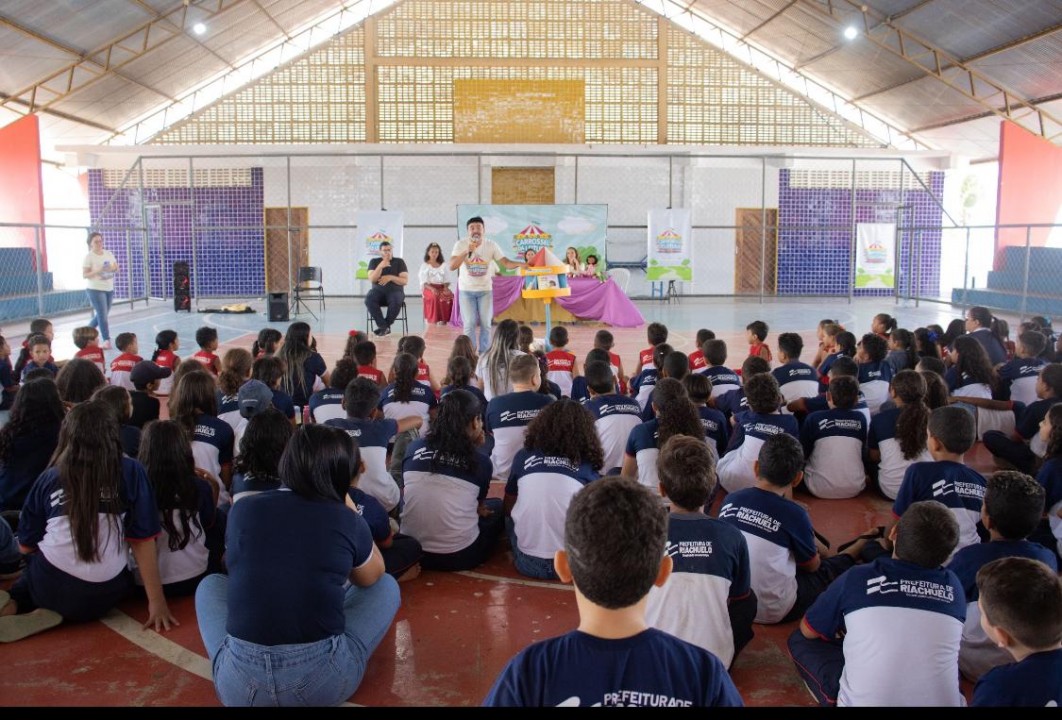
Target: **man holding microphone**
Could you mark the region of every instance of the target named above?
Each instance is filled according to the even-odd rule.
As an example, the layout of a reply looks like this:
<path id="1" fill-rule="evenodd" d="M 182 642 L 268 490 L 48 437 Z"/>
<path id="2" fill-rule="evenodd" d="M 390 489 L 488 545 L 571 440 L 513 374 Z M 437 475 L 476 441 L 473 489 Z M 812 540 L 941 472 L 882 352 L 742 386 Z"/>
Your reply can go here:
<path id="1" fill-rule="evenodd" d="M 512 261 L 503 255 L 500 247 L 494 241 L 484 238 L 485 224 L 481 217 L 476 216 L 469 219 L 466 224 L 467 237 L 458 241 L 453 250 L 449 264 L 450 270 L 459 270 L 458 285 L 460 308 L 463 324 L 463 333 L 469 337 L 480 353 L 486 352 L 489 346 L 493 311 L 492 277 L 494 273 L 494 261 L 498 262 L 507 269 L 527 267 L 526 263 Z M 477 324 L 479 328 L 478 342 L 476 332 Z"/>
<path id="2" fill-rule="evenodd" d="M 404 287 L 408 281 L 408 273 L 406 263 L 400 258 L 393 258 L 393 249 L 389 242 L 384 241 L 380 245 L 380 257 L 372 259 L 368 265 L 368 278 L 372 286 L 365 298 L 365 304 L 377 328 L 373 333 L 378 336 L 384 336 L 390 334 L 392 324 L 399 314 L 404 300 Z M 388 312 L 384 318 L 381 308 L 385 304 Z"/>

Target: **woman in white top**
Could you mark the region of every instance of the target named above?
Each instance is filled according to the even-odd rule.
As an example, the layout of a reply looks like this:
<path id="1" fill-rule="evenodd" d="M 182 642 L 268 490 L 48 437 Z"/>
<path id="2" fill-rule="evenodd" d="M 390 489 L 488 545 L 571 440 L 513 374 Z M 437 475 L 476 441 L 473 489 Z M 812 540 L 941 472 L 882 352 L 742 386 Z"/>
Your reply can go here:
<path id="1" fill-rule="evenodd" d="M 575 247 L 568 247 L 566 251 L 565 264 L 569 266 L 568 276 L 577 276 L 582 274 L 583 270 L 583 265 L 580 259 L 578 251 Z"/>
<path id="2" fill-rule="evenodd" d="M 83 262 L 83 277 L 87 279 L 87 295 L 94 314 L 87 326 L 98 327 L 102 338 L 101 349 L 111 349 L 108 320 L 108 316 L 113 300 L 114 278 L 119 268 L 115 256 L 103 248 L 103 238 L 101 233 L 93 232 L 88 236 L 87 243 L 90 249 Z"/>
<path id="3" fill-rule="evenodd" d="M 519 349 L 519 326 L 515 320 L 505 319 L 498 324 L 487 351 L 480 355 L 475 374 L 482 380 L 484 395 L 488 401 L 495 396 L 510 393 L 514 390 L 509 379 L 508 364 L 512 357 L 523 354 Z"/>
<path id="4" fill-rule="evenodd" d="M 451 280 L 449 266 L 444 262 L 440 245 L 432 242 L 427 248 L 424 257 L 424 262 L 419 271 L 419 278 L 422 289 L 423 299 L 423 311 L 425 322 L 429 324 L 445 325 L 450 321 L 454 296 L 450 288 Z"/>

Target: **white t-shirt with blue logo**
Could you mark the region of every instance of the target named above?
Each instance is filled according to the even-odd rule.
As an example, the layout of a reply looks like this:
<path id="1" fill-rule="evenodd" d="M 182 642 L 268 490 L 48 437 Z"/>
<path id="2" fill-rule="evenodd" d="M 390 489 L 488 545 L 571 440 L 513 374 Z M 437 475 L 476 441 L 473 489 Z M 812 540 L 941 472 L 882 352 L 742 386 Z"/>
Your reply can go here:
<path id="1" fill-rule="evenodd" d="M 490 455 L 495 478 L 504 481 L 508 479 L 513 458 L 524 445 L 527 427 L 538 415 L 544 407 L 553 402 L 553 397 L 533 391 L 522 391 L 509 393 L 493 397 L 487 404 L 486 417 L 486 426 L 493 436 L 495 443 Z"/>
<path id="2" fill-rule="evenodd" d="M 1036 387 L 1039 374 L 1046 362 L 1041 358 L 1014 358 L 997 369 L 997 373 L 1000 384 L 1001 396 L 1016 402 L 1021 402 L 1028 406 L 1037 400 Z"/>
<path id="3" fill-rule="evenodd" d="M 547 455 L 541 452 L 521 449 L 513 460 L 505 494 L 517 498 L 511 513 L 519 550 L 523 553 L 541 559 L 552 559 L 557 551 L 564 548 L 564 530 L 566 513 L 572 497 L 587 484 L 600 476 L 587 462 L 577 466 L 567 458 Z"/>
<path id="4" fill-rule="evenodd" d="M 640 407 L 636 400 L 616 393 L 594 396 L 585 405 L 594 416 L 596 430 L 603 449 L 604 456 L 603 473 L 612 469 L 623 465 L 625 449 L 632 430 L 641 424 Z"/>
<path id="5" fill-rule="evenodd" d="M 895 499 L 901 486 L 908 467 L 917 462 L 932 462 L 932 457 L 927 447 L 923 447 L 922 452 L 912 459 L 906 459 L 896 435 L 896 425 L 902 408 L 892 408 L 882 411 L 871 420 L 868 436 L 868 448 L 879 450 L 880 460 L 878 471 L 878 483 L 880 491 L 888 498 Z"/>
<path id="6" fill-rule="evenodd" d="M 772 370 L 771 374 L 775 377 L 786 403 L 802 398 L 813 397 L 819 393 L 819 374 L 813 367 L 798 361 L 791 361 Z"/>
<path id="7" fill-rule="evenodd" d="M 357 442 L 365 469 L 359 478 L 358 488 L 378 501 L 389 512 L 401 501 L 401 491 L 387 467 L 386 459 L 388 443 L 398 432 L 398 422 L 390 419 L 369 420 L 345 417 L 326 421 L 325 425 L 342 429 Z"/>
<path id="8" fill-rule="evenodd" d="M 715 366 L 707 366 L 698 372 L 708 377 L 712 383 L 711 397 L 716 398 L 728 392 L 738 389 L 742 387 L 742 379 L 735 371 L 730 368 L 720 365 Z"/>
<path id="9" fill-rule="evenodd" d="M 756 482 L 754 463 L 765 440 L 774 435 L 787 433 L 799 439 L 799 431 L 796 419 L 792 415 L 750 413 L 739 414 L 732 434 L 728 451 L 719 461 L 717 468 L 720 484 L 728 493 L 754 486 Z"/>
<path id="10" fill-rule="evenodd" d="M 807 460 L 804 476 L 804 485 L 816 497 L 832 499 L 850 498 L 859 494 L 865 488 L 865 469 L 863 461 L 863 450 L 866 442 L 868 423 L 862 412 L 852 409 L 833 409 L 810 414 L 805 418 L 801 431 L 801 440 Z"/>
<path id="11" fill-rule="evenodd" d="M 411 390 L 409 401 L 398 401 L 395 396 L 396 387 L 393 382 L 382 391 L 379 406 L 386 419 L 399 420 L 409 417 L 422 417 L 422 424 L 418 432 L 421 438 L 426 436 L 429 428 L 430 412 L 437 404 L 437 400 L 430 386 L 415 380 Z"/>
<path id="12" fill-rule="evenodd" d="M 892 366 L 884 361 L 862 363 L 858 364 L 858 380 L 863 394 L 872 417 L 877 414 L 881 406 L 889 397 L 888 393 L 892 375 Z"/>
<path id="13" fill-rule="evenodd" d="M 342 419 L 348 416 L 342 405 L 344 394 L 344 389 L 332 388 L 327 388 L 313 394 L 309 399 L 308 403 L 311 417 L 315 423 L 323 424 L 332 419 Z"/>

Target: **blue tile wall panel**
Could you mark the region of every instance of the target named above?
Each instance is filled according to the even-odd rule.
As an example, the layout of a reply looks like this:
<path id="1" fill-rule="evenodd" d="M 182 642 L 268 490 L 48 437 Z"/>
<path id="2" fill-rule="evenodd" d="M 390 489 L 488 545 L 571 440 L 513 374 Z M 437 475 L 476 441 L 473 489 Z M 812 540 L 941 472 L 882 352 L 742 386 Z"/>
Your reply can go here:
<path id="1" fill-rule="evenodd" d="M 849 189 L 790 187 L 790 169 L 781 169 L 779 180 L 778 295 L 848 295 L 851 279 L 851 244 L 852 203 Z M 942 213 L 932 196 L 942 197 L 944 177 L 943 172 L 930 172 L 930 193 L 921 189 L 891 190 L 856 190 L 856 223 L 896 223 L 896 211 L 883 203 L 910 205 L 901 222 L 903 226 L 940 228 Z M 937 297 L 939 291 L 941 232 L 937 229 L 919 232 L 905 231 L 900 238 L 898 280 L 904 293 L 917 291 L 924 296 Z M 892 296 L 893 289 L 855 289 L 855 296 Z"/>
<path id="2" fill-rule="evenodd" d="M 263 172 L 261 168 L 252 168 L 250 186 L 190 188 L 179 187 L 114 189 L 104 187 L 102 170 L 89 170 L 90 211 L 93 227 L 104 227 L 105 246 L 115 254 L 120 266 L 131 268 L 131 278 L 123 271 L 116 279 L 115 289 L 117 297 L 172 296 L 172 266 L 177 261 L 187 261 L 192 271 L 193 296 L 259 297 L 265 293 L 265 266 L 263 218 Z M 138 229 L 145 226 L 146 217 L 146 259 L 144 234 Z"/>

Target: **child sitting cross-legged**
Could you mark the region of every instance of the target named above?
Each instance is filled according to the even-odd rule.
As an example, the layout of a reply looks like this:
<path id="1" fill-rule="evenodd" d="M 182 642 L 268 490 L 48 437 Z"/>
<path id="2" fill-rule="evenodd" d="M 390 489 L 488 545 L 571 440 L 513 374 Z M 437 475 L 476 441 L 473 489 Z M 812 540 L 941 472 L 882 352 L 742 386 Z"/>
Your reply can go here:
<path id="1" fill-rule="evenodd" d="M 656 493 L 627 478 L 611 477 L 591 482 L 574 496 L 566 514 L 564 546 L 554 558 L 557 575 L 564 582 L 573 582 L 580 618 L 578 628 L 564 635 L 534 643 L 511 659 L 496 679 L 483 704 L 490 707 L 625 706 L 742 706 L 742 699 L 720 660 L 708 651 L 648 626 L 645 618 L 647 597 L 651 587 L 665 584 L 673 563 L 665 553 L 668 519 Z"/>
<path id="2" fill-rule="evenodd" d="M 855 497 L 865 488 L 865 474 L 863 455 L 869 424 L 864 414 L 855 408 L 859 398 L 859 384 L 854 378 L 842 376 L 831 379 L 828 392 L 829 409 L 809 414 L 801 427 L 801 439 L 807 460 L 804 482 L 808 490 L 817 497 L 834 499 Z"/>
<path id="3" fill-rule="evenodd" d="M 971 705 L 976 706 L 1027 707 L 1056 707 L 1062 703 L 1062 583 L 1056 573 L 1043 564 L 1031 559 L 1012 557 L 998 559 L 982 567 L 976 577 L 982 626 L 988 636 L 1013 657 L 1013 663 L 997 667 L 985 674 L 975 687 Z"/>
<path id="4" fill-rule="evenodd" d="M 793 416 L 780 414 L 779 410 L 782 400 L 776 380 L 767 372 L 746 379 L 744 389 L 749 411 L 735 415 L 734 430 L 727 453 L 719 460 L 719 482 L 728 493 L 754 486 L 757 481 L 754 463 L 762 445 L 766 439 L 779 434 L 788 434 L 796 440 L 799 435 L 797 421 Z"/>

